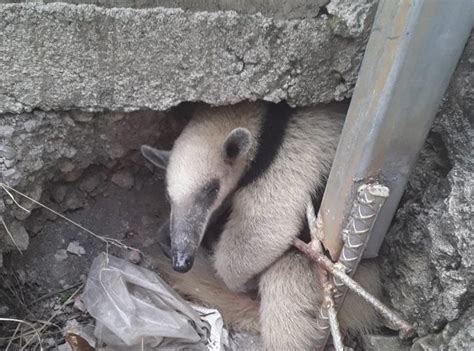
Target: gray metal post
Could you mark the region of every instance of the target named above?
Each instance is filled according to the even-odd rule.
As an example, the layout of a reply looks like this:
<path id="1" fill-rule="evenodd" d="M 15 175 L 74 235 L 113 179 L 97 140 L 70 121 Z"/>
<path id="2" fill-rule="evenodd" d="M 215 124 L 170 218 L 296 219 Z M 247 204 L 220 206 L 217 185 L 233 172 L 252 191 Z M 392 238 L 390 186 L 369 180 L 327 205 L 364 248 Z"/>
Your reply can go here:
<path id="1" fill-rule="evenodd" d="M 380 0 L 378 9 L 354 93 L 321 206 L 319 217 L 322 222 L 324 237 L 323 241 L 334 259 L 338 258 L 343 245 L 342 231 L 347 223 L 351 207 L 356 197 L 358 186 L 376 181 L 388 187 L 391 194 L 382 207 L 375 223 L 365 253 L 366 257 L 376 256 L 403 193 L 408 177 L 426 137 L 447 86 L 474 24 L 474 0 L 399 0 Z"/>

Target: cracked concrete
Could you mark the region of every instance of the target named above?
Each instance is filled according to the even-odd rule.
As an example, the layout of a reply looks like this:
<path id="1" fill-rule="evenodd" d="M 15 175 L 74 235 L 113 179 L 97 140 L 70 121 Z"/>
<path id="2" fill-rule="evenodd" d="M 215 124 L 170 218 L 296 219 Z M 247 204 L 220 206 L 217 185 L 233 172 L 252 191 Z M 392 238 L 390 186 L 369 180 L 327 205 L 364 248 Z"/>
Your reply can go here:
<path id="1" fill-rule="evenodd" d="M 130 111 L 141 109 L 165 110 L 184 101 L 201 101 L 217 105 L 234 103 L 246 99 L 285 100 L 294 105 L 307 105 L 341 99 L 351 94 L 363 53 L 374 5 L 362 7 L 355 15 L 359 18 L 356 32 L 348 30 L 345 37 L 333 32 L 334 23 L 347 21 L 347 17 L 325 16 L 296 20 L 280 20 L 260 15 L 244 15 L 233 12 L 187 12 L 180 9 L 155 8 L 144 10 L 117 8 L 108 9 L 91 5 L 41 4 L 28 3 L 0 5 L 0 113 L 19 113 L 40 109 L 45 111 L 70 109 Z"/>

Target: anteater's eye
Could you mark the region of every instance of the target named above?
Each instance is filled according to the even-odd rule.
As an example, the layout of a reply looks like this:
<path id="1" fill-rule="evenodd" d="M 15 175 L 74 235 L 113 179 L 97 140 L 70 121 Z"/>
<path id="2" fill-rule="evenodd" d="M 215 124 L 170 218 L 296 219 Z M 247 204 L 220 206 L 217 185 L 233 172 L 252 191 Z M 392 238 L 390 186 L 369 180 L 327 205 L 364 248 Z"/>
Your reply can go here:
<path id="1" fill-rule="evenodd" d="M 218 193 L 220 188 L 219 182 L 216 180 L 214 180 L 212 181 L 206 185 L 204 190 L 205 192 L 206 193 L 210 195 L 214 195 Z"/>

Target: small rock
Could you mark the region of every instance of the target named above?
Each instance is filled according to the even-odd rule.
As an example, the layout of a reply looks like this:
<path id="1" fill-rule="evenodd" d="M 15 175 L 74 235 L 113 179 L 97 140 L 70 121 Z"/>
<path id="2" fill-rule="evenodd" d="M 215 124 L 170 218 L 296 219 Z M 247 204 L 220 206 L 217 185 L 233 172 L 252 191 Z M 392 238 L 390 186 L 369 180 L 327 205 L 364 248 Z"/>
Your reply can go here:
<path id="1" fill-rule="evenodd" d="M 6 207 L 4 202 L 2 198 L 0 198 L 0 214 L 2 214 L 6 211 Z"/>
<path id="2" fill-rule="evenodd" d="M 9 168 L 13 167 L 16 163 L 16 160 L 14 159 L 10 160 L 5 160 L 4 163 L 5 167 Z"/>
<path id="3" fill-rule="evenodd" d="M 73 147 L 68 147 L 64 149 L 63 154 L 65 157 L 69 158 L 73 158 L 77 153 L 77 149 L 76 149 Z"/>
<path id="4" fill-rule="evenodd" d="M 75 165 L 71 161 L 65 160 L 61 162 L 60 162 L 58 167 L 62 173 L 68 173 L 72 172 L 75 168 Z"/>
<path id="5" fill-rule="evenodd" d="M 4 267 L 3 266 L 3 255 L 0 251 L 0 268 Z"/>
<path id="6" fill-rule="evenodd" d="M 35 130 L 38 124 L 37 121 L 33 120 L 28 120 L 23 124 L 25 129 L 28 133 L 30 133 Z"/>
<path id="7" fill-rule="evenodd" d="M 83 170 L 81 169 L 77 169 L 64 175 L 64 181 L 69 182 L 73 182 L 77 180 L 82 176 Z"/>
<path id="8" fill-rule="evenodd" d="M 104 164 L 106 168 L 110 169 L 114 168 L 117 164 L 118 162 L 115 160 L 111 160 L 104 163 Z"/>
<path id="9" fill-rule="evenodd" d="M 66 250 L 69 252 L 78 256 L 81 256 L 85 254 L 86 253 L 85 249 L 81 246 L 80 245 L 78 241 L 71 241 L 68 246 Z"/>
<path id="10" fill-rule="evenodd" d="M 101 173 L 97 173 L 89 176 L 84 179 L 79 186 L 80 189 L 89 193 L 93 191 L 101 184 L 105 177 L 105 175 Z"/>
<path id="11" fill-rule="evenodd" d="M 122 146 L 118 144 L 114 144 L 114 145 L 109 146 L 106 151 L 107 151 L 107 154 L 113 159 L 119 158 L 124 156 L 126 152 L 126 151 Z"/>
<path id="12" fill-rule="evenodd" d="M 36 234 L 40 232 L 44 226 L 46 222 L 46 218 L 45 218 L 41 215 L 32 215 L 29 220 L 25 222 L 25 227 L 30 236 L 35 236 L 31 234 Z"/>
<path id="13" fill-rule="evenodd" d="M 7 315 L 9 311 L 9 307 L 5 305 L 1 305 L 3 306 L 0 306 L 0 316 L 5 316 Z"/>
<path id="14" fill-rule="evenodd" d="M 21 222 L 14 220 L 9 224 L 7 223 L 8 228 L 13 238 L 14 243 L 7 232 L 3 228 L 0 234 L 1 242 L 8 248 L 11 250 L 16 250 L 17 248 L 20 250 L 26 250 L 29 244 L 29 236 L 26 230 Z"/>
<path id="15" fill-rule="evenodd" d="M 15 149 L 12 147 L 5 145 L 0 145 L 0 157 L 4 157 L 5 159 L 10 160 L 15 159 L 16 155 L 17 154 Z"/>
<path id="16" fill-rule="evenodd" d="M 134 183 L 134 178 L 130 171 L 126 170 L 122 170 L 115 173 L 112 177 L 112 182 L 118 186 L 122 188 L 124 188 L 129 189 L 133 187 Z"/>
<path id="17" fill-rule="evenodd" d="M 127 253 L 127 260 L 131 262 L 131 263 L 138 264 L 141 262 L 141 255 L 138 251 L 134 250 L 129 250 Z"/>
<path id="18" fill-rule="evenodd" d="M 64 210 L 76 210 L 84 207 L 85 201 L 85 197 L 83 193 L 78 191 L 74 189 L 72 189 L 72 190 L 68 192 L 64 200 L 61 204 Z"/>
<path id="19" fill-rule="evenodd" d="M 60 262 L 66 260 L 68 256 L 67 253 L 67 251 L 63 249 L 60 249 L 55 253 L 54 257 L 57 262 Z"/>
<path id="20" fill-rule="evenodd" d="M 64 199 L 67 192 L 67 187 L 63 185 L 59 185 L 53 189 L 51 194 L 53 199 L 56 203 L 61 203 Z"/>
<path id="21" fill-rule="evenodd" d="M 398 336 L 376 335 L 366 335 L 362 338 L 364 339 L 365 348 L 363 349 L 370 351 L 408 351 L 411 347 L 403 345 L 399 337 Z"/>
<path id="22" fill-rule="evenodd" d="M 3 137 L 8 138 L 12 136 L 14 132 L 14 127 L 10 126 L 0 126 L 0 137 Z"/>

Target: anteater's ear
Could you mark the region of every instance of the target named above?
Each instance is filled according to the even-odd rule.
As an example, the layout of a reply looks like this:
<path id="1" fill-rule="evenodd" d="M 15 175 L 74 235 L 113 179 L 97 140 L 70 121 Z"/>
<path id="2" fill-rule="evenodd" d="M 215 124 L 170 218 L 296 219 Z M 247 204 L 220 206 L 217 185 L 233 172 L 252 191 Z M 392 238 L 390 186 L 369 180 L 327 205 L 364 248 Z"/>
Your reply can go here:
<path id="1" fill-rule="evenodd" d="M 250 130 L 243 128 L 236 128 L 229 133 L 224 142 L 222 152 L 225 162 L 230 163 L 234 162 L 237 159 L 246 156 L 250 149 L 252 144 L 252 140 Z"/>
<path id="2" fill-rule="evenodd" d="M 147 145 L 142 145 L 141 148 L 141 152 L 144 157 L 149 161 L 159 168 L 166 169 L 166 168 L 168 164 L 170 155 L 170 151 L 160 150 L 154 148 Z"/>

